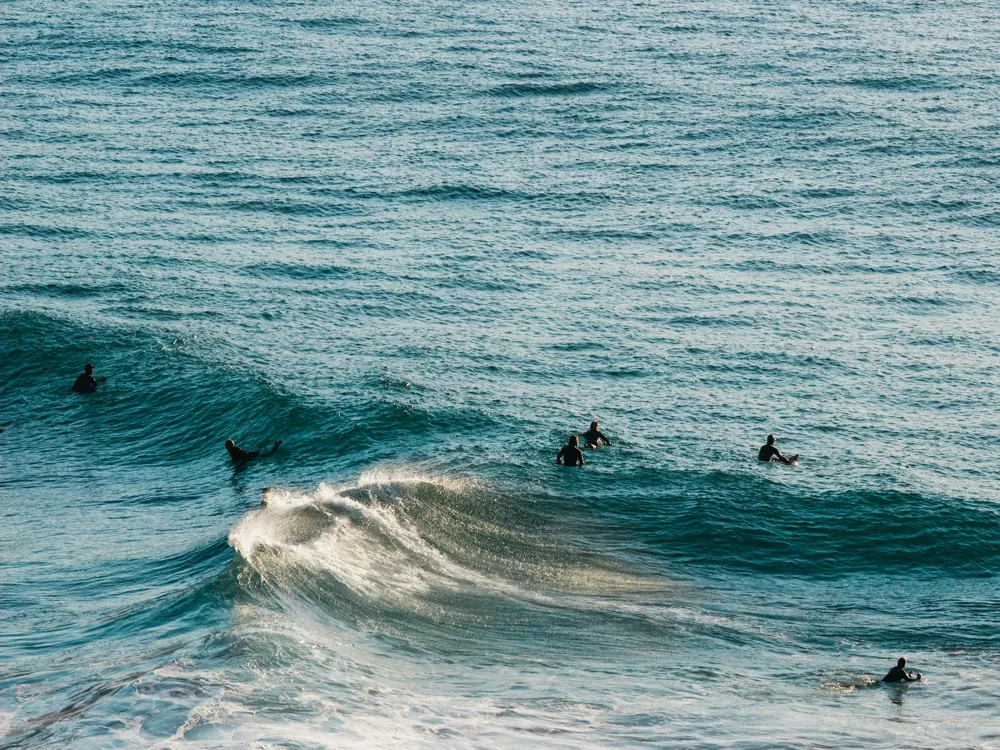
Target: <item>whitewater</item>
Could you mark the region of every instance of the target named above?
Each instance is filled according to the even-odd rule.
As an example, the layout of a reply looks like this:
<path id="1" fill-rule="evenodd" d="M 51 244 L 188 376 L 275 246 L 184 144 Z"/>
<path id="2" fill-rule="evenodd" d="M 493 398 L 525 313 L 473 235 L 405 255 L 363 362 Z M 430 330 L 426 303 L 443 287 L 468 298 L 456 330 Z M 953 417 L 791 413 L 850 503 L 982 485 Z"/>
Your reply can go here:
<path id="1" fill-rule="evenodd" d="M 699 748 L 1000 748 L 1000 417 L 1000 195 L 1000 17 L 990 3 L 843 0 L 679 2 L 415 2 L 16 0 L 0 6 L 0 748 L 638 747 Z M 587 454 L 583 469 L 556 467 L 555 452 L 595 419 L 616 444 Z M 285 440 L 274 455 L 234 468 L 222 444 L 229 437 L 248 450 Z M 892 687 L 875 682 L 903 655 L 925 681 Z M 755 456 L 769 432 L 800 465 L 760 464 Z M 92 395 L 69 393 L 86 362 L 105 380 Z"/>

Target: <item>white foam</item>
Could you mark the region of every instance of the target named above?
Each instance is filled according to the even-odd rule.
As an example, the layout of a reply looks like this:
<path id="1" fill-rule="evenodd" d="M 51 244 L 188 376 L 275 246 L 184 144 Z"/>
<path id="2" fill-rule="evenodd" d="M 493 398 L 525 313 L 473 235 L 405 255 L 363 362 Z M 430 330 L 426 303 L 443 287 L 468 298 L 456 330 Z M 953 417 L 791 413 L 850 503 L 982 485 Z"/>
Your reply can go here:
<path id="1" fill-rule="evenodd" d="M 331 575 L 360 596 L 391 601 L 395 605 L 413 604 L 413 597 L 425 594 L 433 587 L 456 589 L 464 584 L 516 593 L 519 589 L 504 581 L 494 580 L 458 564 L 427 542 L 398 506 L 405 504 L 398 485 L 431 483 L 453 490 L 470 486 L 468 480 L 445 480 L 397 470 L 376 469 L 364 472 L 357 484 L 337 486 L 323 483 L 311 493 L 277 488 L 270 491 L 266 506 L 256 509 L 239 521 L 229 534 L 230 545 L 266 580 L 277 581 L 289 565 Z M 365 503 L 343 493 L 365 489 L 374 500 Z"/>
<path id="2" fill-rule="evenodd" d="M 0 738 L 6 735 L 9 731 L 13 723 L 13 719 L 14 715 L 11 713 L 0 712 Z"/>
<path id="3" fill-rule="evenodd" d="M 275 488 L 268 493 L 267 504 L 248 513 L 230 532 L 229 542 L 263 579 L 293 594 L 299 585 L 310 585 L 295 574 L 310 571 L 316 581 L 328 575 L 360 597 L 407 610 L 426 612 L 439 609 L 427 599 L 434 590 L 467 590 L 519 599 L 541 605 L 586 609 L 618 609 L 617 595 L 662 590 L 667 582 L 603 567 L 557 560 L 534 562 L 510 558 L 507 568 L 517 579 L 494 573 L 485 573 L 452 559 L 423 536 L 417 522 L 406 510 L 419 484 L 431 484 L 451 492 L 465 492 L 475 485 L 472 480 L 434 477 L 394 467 L 366 470 L 355 484 L 322 484 L 310 491 Z M 521 530 L 495 529 L 496 536 L 523 536 Z M 469 519 L 481 533 L 492 526 Z"/>

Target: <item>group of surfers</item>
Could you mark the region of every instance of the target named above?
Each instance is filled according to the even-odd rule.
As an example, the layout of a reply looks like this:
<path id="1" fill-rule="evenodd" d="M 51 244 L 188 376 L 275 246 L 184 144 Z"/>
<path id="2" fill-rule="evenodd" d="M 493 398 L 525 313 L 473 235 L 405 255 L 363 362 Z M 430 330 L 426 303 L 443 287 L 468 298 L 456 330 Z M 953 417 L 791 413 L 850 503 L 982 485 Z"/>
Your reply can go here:
<path id="1" fill-rule="evenodd" d="M 580 445 L 580 435 L 570 435 L 568 443 L 556 455 L 556 463 L 567 467 L 580 467 L 586 464 Z M 249 451 L 239 448 L 232 439 L 227 439 L 224 445 L 233 462 L 237 464 L 274 453 L 283 441 L 278 439 L 268 451 Z M 777 461 L 786 464 L 797 464 L 798 454 L 785 458 L 775 446 L 775 435 L 768 435 L 766 444 L 759 449 L 758 459 L 763 462 Z M 599 422 L 593 421 L 586 432 L 582 433 L 585 447 L 589 449 L 597 449 L 603 445 L 610 446 L 615 445 L 600 429 Z M 89 363 L 85 365 L 84 372 L 77 377 L 71 390 L 78 393 L 91 393 L 97 390 L 99 381 L 93 375 L 94 365 Z"/>
<path id="2" fill-rule="evenodd" d="M 569 435 L 568 443 L 559 452 L 556 457 L 556 463 L 560 465 L 576 467 L 582 466 L 586 463 L 580 445 L 580 435 Z M 788 457 L 783 456 L 775 445 L 776 439 L 773 434 L 767 437 L 766 444 L 759 449 L 758 456 L 759 461 L 764 462 L 776 461 L 784 464 L 793 465 L 797 464 L 798 454 Z M 590 424 L 589 430 L 583 433 L 584 446 L 589 449 L 597 449 L 603 445 L 612 446 L 612 442 L 605 434 L 601 432 L 599 423 L 595 421 Z"/>
<path id="3" fill-rule="evenodd" d="M 567 444 L 557 454 L 556 463 L 564 466 L 579 467 L 586 463 L 580 446 L 581 435 L 587 449 L 597 449 L 603 446 L 615 445 L 601 430 L 598 421 L 593 421 L 588 430 L 580 435 L 571 435 Z M 233 464 L 241 464 L 253 459 L 271 454 L 283 443 L 278 439 L 268 451 L 247 451 L 238 447 L 232 439 L 227 439 L 224 444 Z M 777 461 L 786 464 L 795 464 L 798 458 L 798 454 L 788 457 L 783 456 L 775 445 L 776 440 L 774 435 L 769 435 L 765 445 L 759 449 L 758 459 L 763 462 Z M 921 673 L 905 672 L 906 658 L 899 658 L 897 664 L 880 680 L 885 683 L 914 682 L 922 679 Z M 100 381 L 93 376 L 94 365 L 87 363 L 84 373 L 78 376 L 71 390 L 78 393 L 91 393 L 96 391 Z M 265 505 L 269 488 L 264 491 Z"/>

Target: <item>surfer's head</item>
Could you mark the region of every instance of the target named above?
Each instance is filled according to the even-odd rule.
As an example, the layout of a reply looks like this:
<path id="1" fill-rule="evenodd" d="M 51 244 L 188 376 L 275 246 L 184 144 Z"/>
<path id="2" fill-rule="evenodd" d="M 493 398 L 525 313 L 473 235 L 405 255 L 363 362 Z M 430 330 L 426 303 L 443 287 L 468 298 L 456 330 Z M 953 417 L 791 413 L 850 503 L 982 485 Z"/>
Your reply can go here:
<path id="1" fill-rule="evenodd" d="M 94 368 L 94 364 L 89 363 L 85 365 L 85 373 L 89 375 L 93 372 Z"/>
<path id="2" fill-rule="evenodd" d="M 775 436 L 772 434 L 767 436 L 767 445 L 773 445 L 775 442 Z"/>
<path id="3" fill-rule="evenodd" d="M 579 437 L 576 435 L 571 435 L 569 438 L 569 445 L 574 447 L 578 447 L 579 443 Z"/>
<path id="4" fill-rule="evenodd" d="M 595 431 L 599 431 L 599 424 L 597 421 L 593 421 L 590 426 L 590 430 Z"/>
<path id="5" fill-rule="evenodd" d="M 900 657 L 897 663 L 898 668 L 902 669 L 905 666 L 906 662 L 905 658 L 901 657 Z"/>
<path id="6" fill-rule="evenodd" d="M 227 450 L 231 450 L 235 448 L 235 444 L 233 440 L 229 439 L 225 441 L 225 446 Z"/>

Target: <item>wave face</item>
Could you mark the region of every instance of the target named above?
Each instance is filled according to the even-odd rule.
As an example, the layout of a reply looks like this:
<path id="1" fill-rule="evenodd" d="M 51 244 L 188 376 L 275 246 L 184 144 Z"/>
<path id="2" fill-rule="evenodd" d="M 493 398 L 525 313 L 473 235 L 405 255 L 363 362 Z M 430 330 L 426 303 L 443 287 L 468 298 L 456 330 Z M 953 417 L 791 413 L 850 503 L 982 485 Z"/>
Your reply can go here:
<path id="1" fill-rule="evenodd" d="M 0 515 L 0 747 L 775 747 L 901 747 L 989 747 L 995 744 L 997 571 L 1000 567 L 1000 425 L 993 412 L 998 380 L 997 124 L 997 24 L 972 3 L 806 2 L 775 9 L 744 1 L 631 5 L 368 3 L 72 5 L 42 1 L 0 9 L 0 168 Z M 596 418 L 616 442 L 573 471 L 552 464 L 557 447 Z M 901 654 L 928 677 L 923 685 L 879 688 L 874 682 Z M 274 455 L 234 469 L 221 446 L 228 437 L 253 450 L 285 439 Z M 769 432 L 799 466 L 759 465 L 754 453 Z M 68 392 L 86 361 L 106 380 L 88 397 Z"/>

